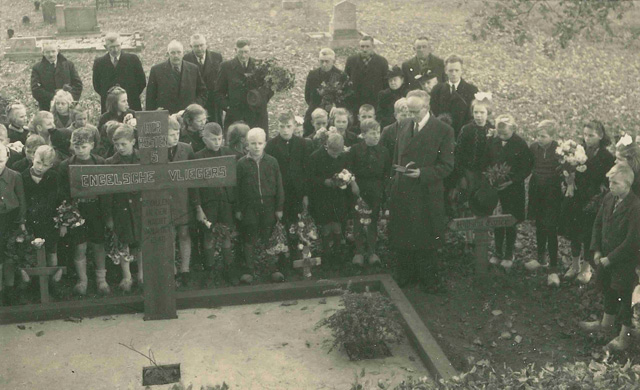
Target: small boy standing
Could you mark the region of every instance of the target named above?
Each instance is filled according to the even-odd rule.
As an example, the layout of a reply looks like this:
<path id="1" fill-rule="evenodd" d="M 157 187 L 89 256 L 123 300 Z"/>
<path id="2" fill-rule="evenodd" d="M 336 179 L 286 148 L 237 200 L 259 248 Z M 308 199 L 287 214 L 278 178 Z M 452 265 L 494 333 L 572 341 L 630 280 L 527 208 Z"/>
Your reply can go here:
<path id="1" fill-rule="evenodd" d="M 278 162 L 274 157 L 264 153 L 266 142 L 266 134 L 262 128 L 252 128 L 247 135 L 249 154 L 238 161 L 237 170 L 237 192 L 238 206 L 235 217 L 240 220 L 244 237 L 244 250 L 247 272 L 242 276 L 241 281 L 247 283 L 253 282 L 254 264 L 253 251 L 258 238 L 268 239 L 276 222 L 276 217 L 279 221 L 283 216 L 284 194 L 282 179 Z M 278 272 L 272 273 L 272 279 L 277 280 L 284 277 Z"/>
<path id="2" fill-rule="evenodd" d="M 86 271 L 87 263 L 86 259 L 87 243 L 91 244 L 95 259 L 97 288 L 101 294 L 109 294 L 110 288 L 106 281 L 105 256 L 104 244 L 105 232 L 104 220 L 107 216 L 109 200 L 109 196 L 91 196 L 77 200 L 79 213 L 85 221 L 83 225 L 73 228 L 69 232 L 65 226 L 60 227 L 60 237 L 64 237 L 68 233 L 75 249 L 74 260 L 78 281 L 73 290 L 80 295 L 86 295 L 88 283 Z M 70 193 L 69 168 L 72 165 L 102 165 L 107 164 L 103 158 L 92 153 L 94 145 L 94 133 L 90 129 L 82 128 L 76 130 L 72 133 L 71 140 L 74 155 L 63 161 L 58 168 L 59 177 L 58 184 L 58 195 L 60 203 L 65 200 L 71 205 L 72 201 Z"/>
<path id="3" fill-rule="evenodd" d="M 590 332 L 600 330 L 612 330 L 617 314 L 622 325 L 620 333 L 617 337 L 607 344 L 607 348 L 613 350 L 626 350 L 631 342 L 632 316 L 632 310 L 631 301 L 635 278 L 635 268 L 638 264 L 638 253 L 640 249 L 640 199 L 630 190 L 634 180 L 633 171 L 628 166 L 617 165 L 608 172 L 610 191 L 605 197 L 597 215 L 593 228 L 592 240 L 590 249 L 594 252 L 594 261 L 598 266 L 604 299 L 604 314 L 601 321 L 583 322 L 579 324 L 581 328 Z"/>
<path id="4" fill-rule="evenodd" d="M 32 134 L 27 137 L 25 145 L 24 150 L 25 157 L 21 159 L 14 163 L 12 169 L 17 172 L 21 173 L 31 168 L 35 152 L 39 146 L 46 145 L 46 141 L 40 136 L 36 134 Z M 54 167 L 59 165 L 60 161 L 57 157 L 54 162 Z"/>
<path id="5" fill-rule="evenodd" d="M 228 282 L 233 283 L 231 276 L 231 268 L 233 261 L 230 232 L 234 224 L 233 217 L 233 206 L 235 202 L 235 193 L 232 187 L 204 187 L 199 189 L 199 195 L 196 206 L 196 216 L 198 221 L 203 222 L 207 220 L 214 226 L 221 223 L 226 228 L 221 230 L 221 241 L 223 264 L 223 278 Z M 219 124 L 211 122 L 206 124 L 202 132 L 202 139 L 206 147 L 195 154 L 195 159 L 209 158 L 236 155 L 235 151 L 223 145 L 223 131 Z M 210 273 L 214 272 L 216 238 L 210 229 L 205 229 L 204 234 L 205 269 Z"/>
<path id="6" fill-rule="evenodd" d="M 119 193 L 111 195 L 109 205 L 106 211 L 108 215 L 106 225 L 116 233 L 118 240 L 129 247 L 130 254 L 134 256 L 138 264 L 138 281 L 142 282 L 142 260 L 140 254 L 140 248 L 142 229 L 141 193 L 137 192 Z M 112 165 L 117 164 L 139 164 L 140 160 L 138 152 L 134 147 L 135 143 L 135 128 L 125 124 L 120 124 L 113 134 L 112 140 L 116 154 L 106 160 L 106 164 Z M 132 282 L 129 261 L 121 261 L 122 279 L 119 286 L 123 291 L 131 291 Z"/>
<path id="7" fill-rule="evenodd" d="M 3 301 L 10 301 L 14 291 L 14 276 L 13 264 L 9 263 L 5 266 L 4 261 L 8 257 L 6 252 L 7 239 L 11 232 L 16 228 L 16 224 L 19 224 L 21 229 L 25 230 L 26 203 L 22 178 L 20 174 L 6 167 L 7 162 L 9 158 L 8 148 L 0 144 L 0 294 L 2 294 Z M 7 291 L 3 293 L 3 281 L 6 283 Z"/>

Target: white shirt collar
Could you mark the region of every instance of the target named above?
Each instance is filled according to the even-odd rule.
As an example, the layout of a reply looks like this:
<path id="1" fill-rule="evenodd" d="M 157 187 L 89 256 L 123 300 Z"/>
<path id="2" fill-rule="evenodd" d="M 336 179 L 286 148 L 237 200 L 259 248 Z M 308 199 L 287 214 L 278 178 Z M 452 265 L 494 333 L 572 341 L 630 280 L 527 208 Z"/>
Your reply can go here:
<path id="1" fill-rule="evenodd" d="M 430 112 L 427 112 L 427 113 L 424 117 L 418 124 L 418 131 L 420 131 L 426 124 L 430 117 Z"/>
<path id="2" fill-rule="evenodd" d="M 203 65 L 205 61 L 206 63 L 206 50 L 202 58 L 202 60 L 200 57 L 196 56 L 196 57 L 198 61 L 202 61 Z"/>
<path id="3" fill-rule="evenodd" d="M 111 62 L 113 62 L 115 60 L 119 61 L 119 59 L 120 55 L 119 55 L 115 57 L 110 55 Z"/>

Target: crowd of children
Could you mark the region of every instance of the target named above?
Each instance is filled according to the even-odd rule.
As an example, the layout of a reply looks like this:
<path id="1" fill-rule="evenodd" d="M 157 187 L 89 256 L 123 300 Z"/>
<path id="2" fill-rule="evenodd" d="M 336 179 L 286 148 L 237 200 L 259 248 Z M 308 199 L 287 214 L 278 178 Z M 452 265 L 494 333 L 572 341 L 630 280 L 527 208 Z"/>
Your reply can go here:
<path id="1" fill-rule="evenodd" d="M 207 111 L 195 103 L 169 118 L 168 161 L 180 161 L 233 155 L 237 160 L 237 185 L 233 188 L 172 189 L 171 218 L 179 250 L 178 285 L 190 284 L 192 248 L 200 251 L 208 281 L 220 270 L 225 281 L 251 283 L 256 272 L 256 244 L 270 237 L 275 224 L 294 225 L 307 210 L 318 226 L 324 264 L 340 263 L 346 227 L 353 223 L 355 248 L 352 264 L 379 264 L 376 225 L 384 209 L 392 174 L 391 163 L 402 122 L 410 118 L 402 72 L 394 67 L 389 74 L 389 90 L 383 91 L 377 109 L 368 103 L 360 106 L 356 122 L 347 109 L 338 107 L 328 112 L 318 107 L 309 113 L 312 128 L 305 138 L 300 118 L 287 111 L 279 114 L 277 133 L 269 137 L 268 129 L 250 128 L 240 121 L 231 125 L 226 135 L 216 122 L 207 123 Z M 441 119 L 459 127 L 455 150 L 455 166 L 445 198 L 458 206 L 457 211 L 468 209 L 488 185 L 497 193 L 502 213 L 514 215 L 517 225 L 495 229 L 495 255 L 490 262 L 509 268 L 513 265 L 518 223 L 528 218 L 536 222 L 537 259 L 527 264 L 528 269 L 548 264 L 550 285 L 559 285 L 558 235 L 570 239 L 572 262 L 563 279 L 577 278 L 585 284 L 595 269 L 605 297 L 605 315 L 602 321 L 583 324 L 586 329 L 609 327 L 615 314 L 619 312 L 624 326 L 629 327 L 630 296 L 637 281 L 635 274 L 639 254 L 638 225 L 640 218 L 640 146 L 628 136 L 621 138 L 610 153 L 611 142 L 602 123 L 593 120 L 584 125 L 575 149 L 584 151 L 584 160 L 565 168 L 571 161 L 560 142 L 559 125 L 551 120 L 540 121 L 530 146 L 517 132 L 516 118 L 508 114 L 493 117 L 491 94 L 480 92 L 448 107 L 446 98 L 436 102 Z M 132 260 L 121 262 L 121 290 L 130 291 L 133 283 L 129 262 L 136 261 L 138 283 L 144 282 L 140 245 L 142 236 L 140 194 L 128 193 L 71 199 L 69 185 L 69 165 L 138 164 L 135 112 L 129 109 L 126 91 L 117 86 L 108 91 L 105 111 L 96 127 L 90 124 L 87 111 L 73 102 L 71 93 L 61 90 L 54 95 L 50 112 L 40 110 L 28 123 L 26 106 L 15 102 L 6 107 L 8 127 L 0 126 L 0 148 L 0 260 L 12 229 L 24 229 L 45 240 L 47 264 L 58 265 L 58 245 L 63 242 L 71 248 L 77 282 L 73 291 L 84 296 L 88 291 L 87 260 L 88 245 L 94 261 L 96 290 L 107 295 L 105 236 L 115 235 Z M 438 96 L 463 94 L 462 59 L 455 57 L 444 62 L 452 81 L 450 88 L 438 87 Z M 73 228 L 54 222 L 60 205 L 74 205 L 84 222 Z M 289 260 L 282 256 L 270 269 L 273 280 L 282 281 L 301 249 L 293 244 Z M 0 262 L 0 285 L 11 291 L 15 286 L 13 265 Z M 369 210 L 371 218 L 358 218 L 355 206 Z M 621 334 L 612 345 L 623 348 L 628 340 Z M 234 255 L 232 231 L 241 233 Z M 216 269 L 216 249 L 219 245 L 221 261 Z M 61 275 L 51 277 L 57 283 Z"/>

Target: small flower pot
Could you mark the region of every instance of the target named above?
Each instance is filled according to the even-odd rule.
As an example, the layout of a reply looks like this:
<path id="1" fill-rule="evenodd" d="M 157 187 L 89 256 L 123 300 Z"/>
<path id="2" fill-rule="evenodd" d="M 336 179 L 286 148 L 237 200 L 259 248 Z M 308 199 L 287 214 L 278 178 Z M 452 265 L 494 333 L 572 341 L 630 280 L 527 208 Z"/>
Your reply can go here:
<path id="1" fill-rule="evenodd" d="M 180 364 L 169 364 L 171 365 L 148 366 L 143 368 L 143 374 L 142 372 L 143 381 L 142 385 L 145 386 L 161 385 L 180 382 L 181 377 Z"/>
<path id="2" fill-rule="evenodd" d="M 351 361 L 355 361 L 373 359 L 379 359 L 386 358 L 392 356 L 391 352 L 387 345 L 382 340 L 381 342 L 373 344 L 360 345 L 355 343 L 344 343 L 344 347 L 346 352 L 348 356 Z"/>

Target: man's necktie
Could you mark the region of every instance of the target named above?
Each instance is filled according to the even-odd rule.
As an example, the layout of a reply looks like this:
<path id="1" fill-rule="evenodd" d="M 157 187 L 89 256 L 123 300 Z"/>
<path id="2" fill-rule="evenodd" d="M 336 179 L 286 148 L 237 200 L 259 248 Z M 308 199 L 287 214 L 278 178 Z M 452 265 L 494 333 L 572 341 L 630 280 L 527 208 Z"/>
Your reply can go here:
<path id="1" fill-rule="evenodd" d="M 450 86 L 451 94 L 453 95 L 455 92 L 456 91 L 455 86 L 456 85 L 452 84 Z"/>
<path id="2" fill-rule="evenodd" d="M 116 57 L 114 57 L 112 62 L 115 69 L 115 67 L 117 67 L 118 62 L 118 58 Z"/>
<path id="3" fill-rule="evenodd" d="M 622 200 L 618 197 L 615 197 L 614 200 L 614 205 L 613 212 L 615 212 L 616 208 L 617 208 L 621 201 Z"/>
<path id="4" fill-rule="evenodd" d="M 414 137 L 418 134 L 419 130 L 419 125 L 418 123 L 414 123 L 413 131 L 412 133 L 412 137 Z"/>

